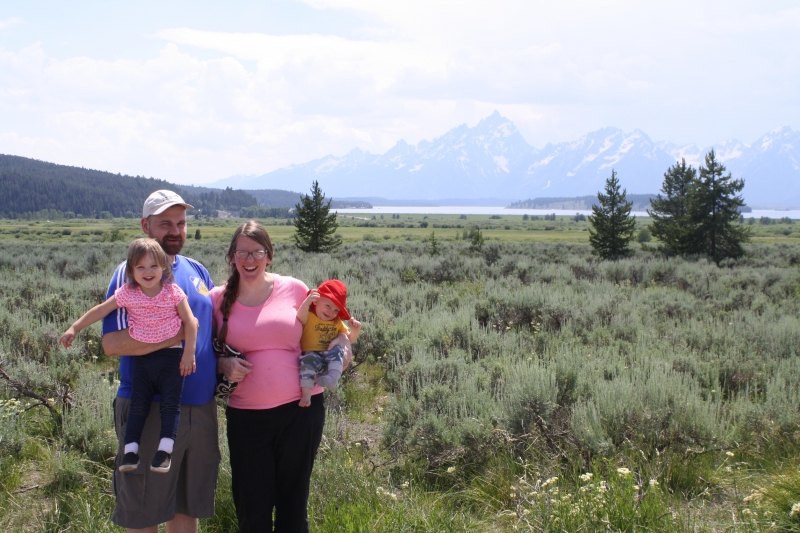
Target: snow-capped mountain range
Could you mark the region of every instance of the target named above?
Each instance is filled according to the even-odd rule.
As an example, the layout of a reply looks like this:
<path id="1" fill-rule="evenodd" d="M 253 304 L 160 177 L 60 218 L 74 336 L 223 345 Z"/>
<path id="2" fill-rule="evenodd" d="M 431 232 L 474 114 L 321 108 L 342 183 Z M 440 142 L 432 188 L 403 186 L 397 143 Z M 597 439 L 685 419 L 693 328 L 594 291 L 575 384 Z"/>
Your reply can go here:
<path id="1" fill-rule="evenodd" d="M 472 199 L 495 197 L 521 200 L 542 197 L 567 197 L 593 194 L 602 189 L 613 168 L 624 188 L 630 193 L 658 193 L 665 171 L 681 157 L 696 168 L 711 148 L 735 178 L 745 178 L 744 199 L 749 206 L 787 207 L 800 205 L 800 133 L 786 126 L 768 133 L 750 145 L 734 140 L 710 147 L 680 146 L 664 141 L 655 143 L 640 129 L 629 133 L 611 127 L 588 133 L 576 141 L 547 145 L 539 150 L 528 144 L 513 123 L 496 111 L 472 128 L 462 124 L 434 140 L 411 145 L 402 140 L 382 155 L 354 149 L 342 157 L 331 155 L 305 163 L 293 165 L 259 176 L 235 176 L 215 182 L 209 186 L 249 189 L 286 189 L 305 192 L 316 179 L 327 197 L 381 197 L 393 199 L 434 199 L 453 198 Z"/>

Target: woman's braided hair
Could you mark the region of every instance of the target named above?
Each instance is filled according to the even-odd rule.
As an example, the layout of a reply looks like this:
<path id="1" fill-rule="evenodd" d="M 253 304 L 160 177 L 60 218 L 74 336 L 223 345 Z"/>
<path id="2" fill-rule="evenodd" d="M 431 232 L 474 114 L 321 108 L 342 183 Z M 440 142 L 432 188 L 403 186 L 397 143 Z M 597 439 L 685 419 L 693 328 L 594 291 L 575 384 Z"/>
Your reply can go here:
<path id="1" fill-rule="evenodd" d="M 229 277 L 226 284 L 221 305 L 221 311 L 224 321 L 219 338 L 224 339 L 227 332 L 227 319 L 229 315 L 233 304 L 238 296 L 239 284 L 239 273 L 234 262 L 237 243 L 239 237 L 244 236 L 249 238 L 263 246 L 267 253 L 267 256 L 271 263 L 273 256 L 273 246 L 267 231 L 262 225 L 255 221 L 251 220 L 243 224 L 236 229 L 232 237 L 225 259 L 226 262 L 229 266 Z"/>

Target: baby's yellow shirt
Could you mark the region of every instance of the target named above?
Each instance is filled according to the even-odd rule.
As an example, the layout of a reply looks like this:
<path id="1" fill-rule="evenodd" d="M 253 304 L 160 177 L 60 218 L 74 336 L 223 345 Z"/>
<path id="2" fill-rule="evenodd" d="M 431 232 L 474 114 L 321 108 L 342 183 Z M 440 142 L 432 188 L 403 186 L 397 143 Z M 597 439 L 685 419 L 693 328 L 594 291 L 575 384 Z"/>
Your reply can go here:
<path id="1" fill-rule="evenodd" d="M 338 319 L 327 321 L 321 319 L 311 311 L 309 311 L 307 323 L 303 327 L 303 331 L 300 343 L 302 352 L 313 351 L 326 351 L 330 343 L 341 333 L 348 333 L 349 330 L 342 320 Z"/>

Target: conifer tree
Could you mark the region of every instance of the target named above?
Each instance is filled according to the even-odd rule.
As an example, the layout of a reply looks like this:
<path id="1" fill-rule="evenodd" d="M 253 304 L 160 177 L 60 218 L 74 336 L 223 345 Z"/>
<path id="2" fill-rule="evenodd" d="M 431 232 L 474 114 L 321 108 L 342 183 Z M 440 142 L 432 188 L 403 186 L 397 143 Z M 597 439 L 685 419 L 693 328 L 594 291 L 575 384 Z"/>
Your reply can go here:
<path id="1" fill-rule="evenodd" d="M 481 251 L 484 244 L 484 238 L 480 229 L 476 228 L 473 232 L 471 238 L 471 246 L 473 250 Z"/>
<path id="2" fill-rule="evenodd" d="M 744 254 L 742 243 L 749 241 L 749 229 L 738 223 L 740 216 L 738 209 L 744 205 L 744 199 L 737 194 L 745 187 L 742 179 L 733 179 L 730 173 L 724 175 L 725 167 L 717 161 L 713 148 L 705 157 L 704 165 L 699 168 L 699 175 L 691 194 L 691 222 L 693 226 L 690 248 L 687 252 L 705 254 L 718 264 L 725 258 L 738 258 Z"/>
<path id="3" fill-rule="evenodd" d="M 440 254 L 439 243 L 435 236 L 435 231 L 432 231 L 430 237 L 430 246 L 429 253 L 432 257 Z"/>
<path id="4" fill-rule="evenodd" d="M 630 255 L 631 251 L 629 245 L 634 236 L 635 224 L 635 218 L 630 215 L 632 203 L 626 200 L 626 190 L 620 191 L 620 186 L 615 172 L 612 168 L 611 177 L 606 180 L 604 195 L 601 191 L 597 195 L 600 205 L 592 205 L 593 214 L 588 217 L 590 225 L 589 231 L 591 244 L 595 253 L 604 259 L 616 259 Z"/>
<path id="5" fill-rule="evenodd" d="M 295 205 L 296 212 L 294 240 L 297 247 L 305 252 L 327 253 L 335 250 L 341 243 L 340 239 L 335 235 L 338 225 L 336 212 L 330 213 L 331 200 L 325 201 L 325 197 L 320 188 L 318 182 L 314 181 L 311 190 L 311 195 L 302 195 L 300 203 Z"/>
<path id="6" fill-rule="evenodd" d="M 655 198 L 651 200 L 651 209 L 647 210 L 648 215 L 653 219 L 651 230 L 652 235 L 659 239 L 668 250 L 677 255 L 687 254 L 691 249 L 692 234 L 694 227 L 691 217 L 691 201 L 697 179 L 697 171 L 692 167 L 686 165 L 685 158 L 668 169 L 664 176 L 664 180 L 660 194 Z"/>

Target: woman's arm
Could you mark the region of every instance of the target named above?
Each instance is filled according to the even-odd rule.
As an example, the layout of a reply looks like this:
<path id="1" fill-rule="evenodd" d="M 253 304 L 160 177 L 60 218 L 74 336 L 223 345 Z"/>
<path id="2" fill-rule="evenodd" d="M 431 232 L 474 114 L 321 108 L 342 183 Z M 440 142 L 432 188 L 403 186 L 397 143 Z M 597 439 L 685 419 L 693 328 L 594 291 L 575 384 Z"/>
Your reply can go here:
<path id="1" fill-rule="evenodd" d="M 352 357 L 352 347 L 350 341 L 345 333 L 341 333 L 329 344 L 328 349 L 329 350 L 336 346 L 342 347 L 344 355 L 343 356 L 343 369 L 346 369 L 349 364 Z"/>
<path id="2" fill-rule="evenodd" d="M 252 363 L 237 357 L 221 357 L 217 359 L 217 372 L 224 374 L 227 380 L 231 382 L 240 382 L 244 379 L 246 375 L 250 373 L 252 369 Z"/>

